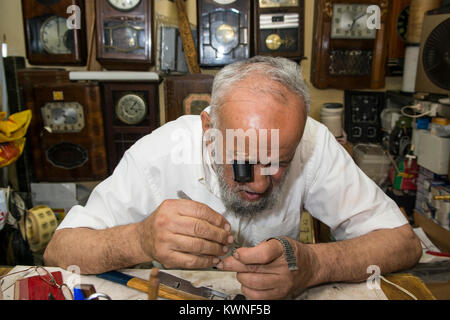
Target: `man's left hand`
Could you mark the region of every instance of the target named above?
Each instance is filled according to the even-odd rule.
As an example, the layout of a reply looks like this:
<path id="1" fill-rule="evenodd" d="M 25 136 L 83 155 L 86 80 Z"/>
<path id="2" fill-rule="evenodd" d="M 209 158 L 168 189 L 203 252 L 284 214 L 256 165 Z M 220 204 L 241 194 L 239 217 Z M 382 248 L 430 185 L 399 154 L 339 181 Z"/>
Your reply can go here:
<path id="1" fill-rule="evenodd" d="M 237 249 L 233 256 L 228 257 L 222 260 L 217 266 L 220 270 L 237 272 L 237 279 L 242 285 L 241 291 L 248 299 L 261 300 L 285 298 L 307 287 L 312 274 L 312 257 L 306 245 L 297 242 L 292 239 L 286 238 L 290 243 L 296 255 L 297 265 L 299 270 L 295 271 L 289 271 L 282 245 L 278 240 L 273 239 L 269 241 L 264 241 L 254 247 Z"/>

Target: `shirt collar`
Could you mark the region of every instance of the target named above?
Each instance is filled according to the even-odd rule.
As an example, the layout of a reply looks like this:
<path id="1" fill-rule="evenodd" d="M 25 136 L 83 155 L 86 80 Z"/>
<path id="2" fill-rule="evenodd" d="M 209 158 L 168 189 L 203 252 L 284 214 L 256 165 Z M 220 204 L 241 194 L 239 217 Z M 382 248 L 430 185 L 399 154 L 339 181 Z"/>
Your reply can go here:
<path id="1" fill-rule="evenodd" d="M 198 141 L 195 145 L 200 147 L 199 149 L 195 148 L 195 157 L 199 157 L 199 161 L 195 162 L 202 164 L 198 166 L 196 176 L 198 181 L 202 184 L 206 186 L 211 193 L 220 198 L 220 191 L 218 179 L 217 175 L 212 165 L 212 160 L 207 148 L 206 141 L 203 139 L 204 135 L 200 125 L 201 135 L 201 140 L 199 144 Z M 211 107 L 207 107 L 204 111 L 210 113 Z"/>

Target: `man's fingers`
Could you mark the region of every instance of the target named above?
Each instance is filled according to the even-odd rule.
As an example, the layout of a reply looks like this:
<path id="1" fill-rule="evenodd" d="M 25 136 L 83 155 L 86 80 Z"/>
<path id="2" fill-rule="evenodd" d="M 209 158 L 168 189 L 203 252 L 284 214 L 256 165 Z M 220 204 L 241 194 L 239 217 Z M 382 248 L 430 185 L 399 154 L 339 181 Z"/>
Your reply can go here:
<path id="1" fill-rule="evenodd" d="M 280 285 L 281 279 L 278 274 L 272 274 L 250 273 L 237 273 L 237 280 L 244 286 L 251 289 L 258 290 L 266 290 L 278 288 Z"/>
<path id="2" fill-rule="evenodd" d="M 236 259 L 237 259 L 244 264 L 268 264 L 282 255 L 283 255 L 283 249 L 278 241 L 264 241 L 254 247 L 245 247 L 237 249 L 234 255 Z"/>
<path id="3" fill-rule="evenodd" d="M 173 242 L 175 246 L 174 249 L 180 251 L 187 253 L 204 255 L 217 256 L 221 256 L 225 255 L 228 250 L 228 247 L 211 241 L 193 237 L 181 235 L 173 235 Z"/>
<path id="4" fill-rule="evenodd" d="M 167 268 L 173 268 L 196 269 L 200 269 L 209 268 L 216 264 L 219 260 L 218 258 L 213 256 L 200 255 L 196 255 L 175 251 L 170 252 L 171 260 L 163 265 Z"/>
<path id="5" fill-rule="evenodd" d="M 187 200 L 179 200 L 183 205 L 179 208 L 178 213 L 184 216 L 188 216 L 199 219 L 204 220 L 215 226 L 223 229 L 228 232 L 232 231 L 230 225 L 228 222 L 223 216 L 206 205 L 195 201 Z"/>
<path id="6" fill-rule="evenodd" d="M 279 269 L 282 265 L 281 264 L 273 263 L 265 265 L 266 264 L 244 264 L 232 256 L 225 258 L 217 265 L 218 269 L 225 271 L 229 271 L 241 273 L 263 273 L 267 274 L 274 273 L 274 274 L 279 273 Z"/>
<path id="7" fill-rule="evenodd" d="M 204 220 L 196 218 L 185 216 L 180 216 L 176 223 L 171 226 L 168 226 L 170 230 L 174 233 L 181 234 L 188 236 L 205 239 L 219 243 L 224 245 L 228 245 L 234 241 L 231 234 L 223 229 L 211 224 Z"/>
<path id="8" fill-rule="evenodd" d="M 279 299 L 283 298 L 283 296 L 279 289 L 257 290 L 242 285 L 241 288 L 242 293 L 243 293 L 248 300 L 270 300 Z"/>

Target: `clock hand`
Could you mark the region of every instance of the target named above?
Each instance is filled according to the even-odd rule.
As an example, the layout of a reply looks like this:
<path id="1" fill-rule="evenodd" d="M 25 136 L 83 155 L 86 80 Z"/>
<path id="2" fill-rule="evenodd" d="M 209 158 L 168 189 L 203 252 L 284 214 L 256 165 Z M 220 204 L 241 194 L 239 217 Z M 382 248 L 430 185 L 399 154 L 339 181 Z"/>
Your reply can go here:
<path id="1" fill-rule="evenodd" d="M 361 18 L 367 15 L 368 14 L 364 13 L 362 14 L 353 20 L 352 26 L 351 26 L 350 30 L 353 29 L 354 26 L 356 22 L 357 21 Z"/>
<path id="2" fill-rule="evenodd" d="M 60 48 L 61 44 L 60 29 L 60 25 L 58 19 L 57 20 L 57 28 L 58 44 L 58 48 Z"/>

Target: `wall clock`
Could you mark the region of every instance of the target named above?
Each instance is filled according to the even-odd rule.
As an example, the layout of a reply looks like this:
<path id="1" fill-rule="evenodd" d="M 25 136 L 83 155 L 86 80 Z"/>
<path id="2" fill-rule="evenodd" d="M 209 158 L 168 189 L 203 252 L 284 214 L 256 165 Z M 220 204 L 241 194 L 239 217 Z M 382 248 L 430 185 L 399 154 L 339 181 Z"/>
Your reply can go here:
<path id="1" fill-rule="evenodd" d="M 158 89 L 159 81 L 154 82 L 105 82 L 101 83 L 103 94 L 103 109 L 105 128 L 105 133 L 107 148 L 109 172 L 112 173 L 127 149 L 140 139 L 160 126 Z"/>
<path id="2" fill-rule="evenodd" d="M 207 67 L 221 66 L 245 59 L 249 58 L 250 52 L 249 40 L 250 32 L 250 26 L 251 2 L 246 0 L 197 0 L 199 52 L 200 65 Z"/>
<path id="3" fill-rule="evenodd" d="M 171 76 L 166 78 L 164 83 L 165 89 L 165 102 L 166 106 L 165 113 L 167 122 L 175 120 L 179 117 L 185 115 L 199 115 L 204 109 L 210 105 L 211 101 L 211 95 L 214 77 L 213 75 L 199 74 L 191 74 L 193 75 L 177 76 Z"/>
<path id="4" fill-rule="evenodd" d="M 385 81 L 387 50 L 387 24 L 388 0 L 317 0 L 315 11 L 315 24 L 311 73 L 311 80 L 314 86 L 321 89 L 329 88 L 344 89 L 360 89 L 367 88 L 376 89 L 384 87 Z M 375 12 L 368 12 L 368 6 L 377 5 L 379 9 L 379 29 L 368 28 Z"/>
<path id="5" fill-rule="evenodd" d="M 254 15 L 255 15 L 254 24 L 255 33 L 254 42 L 254 51 L 256 55 L 261 55 L 282 56 L 296 60 L 301 60 L 304 55 L 304 0 L 255 0 Z"/>
<path id="6" fill-rule="evenodd" d="M 391 1 L 389 9 L 389 27 L 388 50 L 388 74 L 394 76 L 399 75 L 399 76 L 403 74 L 404 64 L 403 65 L 407 41 L 406 37 L 409 19 L 410 4 L 412 0 L 398 0 L 396 1 Z"/>
<path id="7" fill-rule="evenodd" d="M 97 59 L 102 66 L 109 70 L 130 70 L 147 71 L 153 62 L 153 0 L 96 0 L 97 45 Z"/>
<path id="8" fill-rule="evenodd" d="M 85 5 L 84 0 L 22 0 L 22 7 L 27 55 L 29 63 L 33 65 L 85 65 L 87 53 L 86 40 L 85 13 L 84 15 Z M 73 5 L 80 7 L 80 29 L 73 28 L 68 18 L 72 17 L 72 13 L 67 14 L 67 8 Z"/>
<path id="9" fill-rule="evenodd" d="M 101 109 L 101 95 L 99 86 L 95 84 L 75 83 L 65 84 L 34 84 L 33 89 L 33 99 L 32 110 L 35 122 L 31 128 L 33 156 L 34 180 L 52 182 L 101 180 L 107 176 L 107 166 L 102 114 Z"/>

